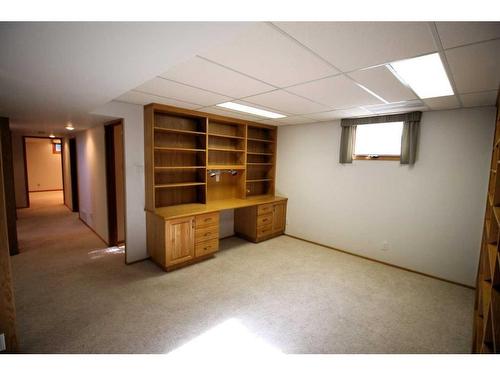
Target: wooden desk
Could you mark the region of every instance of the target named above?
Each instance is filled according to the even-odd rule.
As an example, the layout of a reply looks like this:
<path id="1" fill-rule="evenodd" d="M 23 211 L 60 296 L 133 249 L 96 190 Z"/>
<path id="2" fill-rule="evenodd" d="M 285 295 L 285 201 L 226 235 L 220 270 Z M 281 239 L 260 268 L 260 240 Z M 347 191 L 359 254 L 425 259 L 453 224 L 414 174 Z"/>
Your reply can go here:
<path id="1" fill-rule="evenodd" d="M 146 211 L 147 225 L 147 244 L 150 255 L 154 262 L 167 271 L 199 261 L 213 256 L 219 247 L 219 211 L 230 209 L 235 209 L 234 223 L 236 235 L 254 242 L 259 242 L 283 234 L 285 229 L 287 198 L 272 196 L 260 196 L 246 199 L 239 199 L 235 198 L 213 201 L 206 204 L 199 204 L 195 203 L 158 208 L 154 212 Z"/>

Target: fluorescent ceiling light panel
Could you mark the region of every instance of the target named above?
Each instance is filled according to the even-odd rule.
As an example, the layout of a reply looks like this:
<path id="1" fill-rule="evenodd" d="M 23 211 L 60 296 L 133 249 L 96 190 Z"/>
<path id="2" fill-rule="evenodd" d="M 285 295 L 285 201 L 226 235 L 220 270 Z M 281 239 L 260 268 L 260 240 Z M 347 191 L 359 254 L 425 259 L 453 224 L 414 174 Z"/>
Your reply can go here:
<path id="1" fill-rule="evenodd" d="M 237 111 L 242 112 L 248 113 L 262 117 L 276 119 L 280 118 L 284 118 L 287 116 L 280 114 L 276 113 L 249 106 L 244 105 L 232 102 L 224 102 L 226 103 L 217 104 L 217 106 Z"/>
<path id="2" fill-rule="evenodd" d="M 438 53 L 432 54 L 391 63 L 389 65 L 396 77 L 412 88 L 415 93 L 422 99 L 454 95 L 454 93 L 443 65 L 440 57 Z"/>

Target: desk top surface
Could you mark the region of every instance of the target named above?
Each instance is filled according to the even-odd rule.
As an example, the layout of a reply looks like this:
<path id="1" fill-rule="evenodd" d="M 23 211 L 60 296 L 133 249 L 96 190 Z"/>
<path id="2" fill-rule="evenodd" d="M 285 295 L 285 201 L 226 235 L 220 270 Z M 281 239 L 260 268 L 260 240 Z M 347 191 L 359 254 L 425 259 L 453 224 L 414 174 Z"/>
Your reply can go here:
<path id="1" fill-rule="evenodd" d="M 287 198 L 276 196 L 266 195 L 268 196 L 262 196 L 252 197 L 245 199 L 233 198 L 208 202 L 205 204 L 198 203 L 178 205 L 174 206 L 157 208 L 154 212 L 155 214 L 164 218 L 165 220 L 178 218 L 188 216 L 201 214 L 231 209 L 247 207 L 262 204 L 270 203 L 287 200 Z"/>

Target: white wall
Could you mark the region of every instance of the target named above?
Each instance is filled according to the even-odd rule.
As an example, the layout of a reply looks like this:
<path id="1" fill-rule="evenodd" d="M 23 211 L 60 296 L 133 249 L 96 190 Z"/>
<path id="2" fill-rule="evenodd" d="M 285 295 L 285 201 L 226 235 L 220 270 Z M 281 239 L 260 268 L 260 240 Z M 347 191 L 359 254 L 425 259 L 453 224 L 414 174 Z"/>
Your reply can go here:
<path id="1" fill-rule="evenodd" d="M 77 141 L 77 166 L 79 191 L 79 210 L 80 218 L 98 234 L 103 239 L 107 242 L 108 238 L 106 175 L 105 166 L 105 153 L 104 128 L 102 125 L 77 133 L 76 137 Z"/>
<path id="2" fill-rule="evenodd" d="M 23 138 L 23 134 L 16 132 L 12 132 L 12 146 L 13 160 L 14 178 L 15 190 L 16 208 L 24 208 L 28 206 L 26 190 L 25 167 L 24 163 Z"/>
<path id="3" fill-rule="evenodd" d="M 426 112 L 422 116 L 418 160 L 412 168 L 389 161 L 354 161 L 352 165 L 338 164 L 340 135 L 340 121 L 322 123 L 279 127 L 278 135 L 277 193 L 289 197 L 286 233 L 333 247 L 461 283 L 473 285 L 477 268 L 489 171 L 495 113 L 494 107 Z M 384 241 L 388 241 L 389 251 L 380 250 Z"/>
<path id="4" fill-rule="evenodd" d="M 125 237 L 126 249 L 126 261 L 131 262 L 147 258 L 148 256 L 146 245 L 145 204 L 144 149 L 144 132 L 143 107 L 139 105 L 129 104 L 112 101 L 94 112 L 94 113 L 116 118 L 123 118 L 124 133 L 125 185 L 125 204 L 126 218 L 125 222 L 126 230 Z"/>
<path id="5" fill-rule="evenodd" d="M 220 211 L 219 218 L 219 238 L 224 238 L 232 236 L 235 234 L 234 229 L 234 211 L 235 210 L 231 209 L 230 210 L 226 210 Z"/>
<path id="6" fill-rule="evenodd" d="M 53 190 L 63 190 L 61 153 L 55 154 L 53 152 L 52 140 L 47 138 L 26 138 L 26 161 L 28 173 L 28 186 L 30 192 Z"/>

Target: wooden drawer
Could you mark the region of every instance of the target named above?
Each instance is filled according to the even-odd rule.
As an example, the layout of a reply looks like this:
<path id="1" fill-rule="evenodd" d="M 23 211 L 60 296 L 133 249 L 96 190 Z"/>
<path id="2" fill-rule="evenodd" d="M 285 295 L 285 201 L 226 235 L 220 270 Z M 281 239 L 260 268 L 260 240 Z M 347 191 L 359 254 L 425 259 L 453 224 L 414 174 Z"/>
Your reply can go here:
<path id="1" fill-rule="evenodd" d="M 272 224 L 268 225 L 265 225 L 257 228 L 257 237 L 264 237 L 269 235 L 273 233 L 273 231 Z"/>
<path id="2" fill-rule="evenodd" d="M 218 239 L 212 239 L 212 240 L 196 243 L 195 248 L 195 257 L 198 257 L 216 252 L 217 251 L 219 247 L 219 243 Z"/>
<path id="3" fill-rule="evenodd" d="M 260 215 L 264 215 L 269 214 L 273 212 L 273 204 L 271 203 L 272 204 L 268 204 L 260 205 L 258 207 L 257 213 L 260 217 Z"/>
<path id="4" fill-rule="evenodd" d="M 196 243 L 200 242 L 214 239 L 218 239 L 219 229 L 218 225 L 213 225 L 208 227 L 196 228 L 195 233 L 195 241 Z"/>
<path id="5" fill-rule="evenodd" d="M 272 213 L 268 213 L 270 214 L 261 215 L 257 217 L 257 227 L 265 226 L 268 225 L 272 224 L 272 221 L 273 217 Z"/>
<path id="6" fill-rule="evenodd" d="M 196 228 L 208 227 L 209 226 L 218 225 L 219 221 L 219 214 L 216 212 L 214 213 L 205 214 L 201 215 L 197 215 L 195 218 Z"/>

